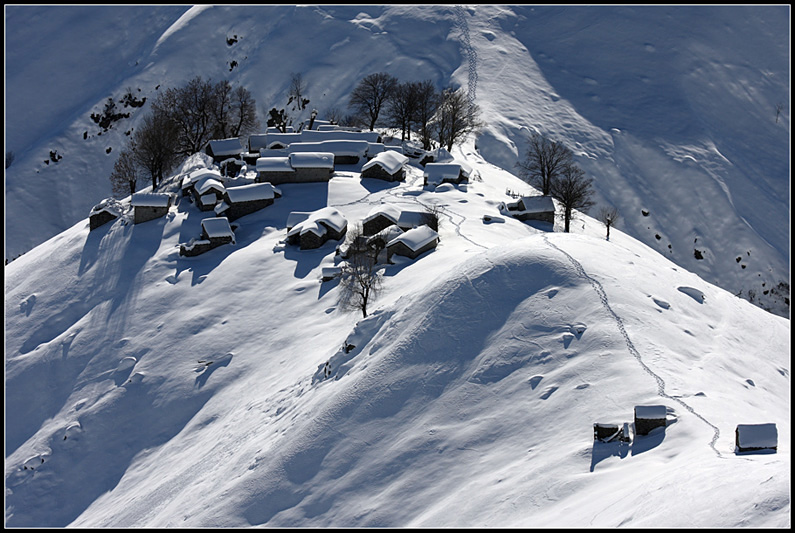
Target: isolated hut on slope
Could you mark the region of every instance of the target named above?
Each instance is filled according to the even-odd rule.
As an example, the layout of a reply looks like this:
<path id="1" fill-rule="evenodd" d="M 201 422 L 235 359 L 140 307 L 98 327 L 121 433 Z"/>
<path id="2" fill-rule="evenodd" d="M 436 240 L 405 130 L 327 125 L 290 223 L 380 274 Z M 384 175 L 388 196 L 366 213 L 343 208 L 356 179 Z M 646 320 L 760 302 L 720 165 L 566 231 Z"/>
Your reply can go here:
<path id="1" fill-rule="evenodd" d="M 89 215 L 89 227 L 91 231 L 121 216 L 123 212 L 123 208 L 120 202 L 112 198 L 108 198 L 93 207 Z"/>
<path id="2" fill-rule="evenodd" d="M 548 196 L 533 196 L 531 197 L 522 197 L 513 202 L 503 203 L 499 204 L 499 211 L 506 216 L 511 216 L 521 221 L 536 220 L 554 223 L 555 211 L 555 206 L 552 197 Z"/>

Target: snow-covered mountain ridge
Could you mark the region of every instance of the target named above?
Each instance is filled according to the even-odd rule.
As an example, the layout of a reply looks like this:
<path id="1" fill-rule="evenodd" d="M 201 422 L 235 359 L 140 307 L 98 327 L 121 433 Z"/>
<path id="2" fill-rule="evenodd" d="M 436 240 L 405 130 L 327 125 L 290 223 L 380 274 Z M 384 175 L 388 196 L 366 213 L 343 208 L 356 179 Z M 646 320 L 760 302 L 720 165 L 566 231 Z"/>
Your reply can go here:
<path id="1" fill-rule="evenodd" d="M 534 129 L 561 140 L 578 154 L 578 162 L 595 181 L 597 204 L 619 207 L 622 229 L 689 270 L 780 315 L 788 315 L 779 283 L 789 283 L 789 6 L 578 6 L 318 6 L 147 6 L 106 7 L 12 6 L 6 8 L 6 149 L 16 155 L 6 174 L 6 258 L 10 260 L 83 219 L 93 205 L 110 194 L 108 176 L 128 134 L 148 108 L 120 109 L 130 115 L 103 132 L 90 116 L 101 112 L 109 97 L 119 102 L 126 93 L 151 100 L 162 87 L 178 86 L 196 75 L 246 86 L 257 100 L 262 121 L 271 107 L 284 107 L 291 72 L 303 74 L 311 106 L 322 114 L 332 108 L 345 110 L 351 90 L 367 74 L 384 70 L 402 81 L 431 79 L 440 87 L 450 84 L 467 87 L 483 111 L 485 125 L 476 145 L 483 158 L 510 172 L 523 155 L 528 133 Z"/>

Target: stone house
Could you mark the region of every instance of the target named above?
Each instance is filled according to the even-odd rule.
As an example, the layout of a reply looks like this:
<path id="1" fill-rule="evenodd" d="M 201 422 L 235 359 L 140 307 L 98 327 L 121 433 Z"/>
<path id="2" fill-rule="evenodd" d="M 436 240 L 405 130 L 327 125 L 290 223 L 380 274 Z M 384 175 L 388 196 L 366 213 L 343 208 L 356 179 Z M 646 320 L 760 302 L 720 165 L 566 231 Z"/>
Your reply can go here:
<path id="1" fill-rule="evenodd" d="M 736 452 L 743 452 L 768 450 L 777 451 L 777 429 L 775 423 L 767 423 L 765 424 L 739 424 L 736 428 L 735 434 L 736 438 Z"/>
<path id="2" fill-rule="evenodd" d="M 195 184 L 200 180 L 207 177 L 212 178 L 220 182 L 222 179 L 221 173 L 214 169 L 205 168 L 201 168 L 192 171 L 182 178 L 181 186 L 182 196 L 193 196 Z"/>
<path id="3" fill-rule="evenodd" d="M 327 207 L 314 212 L 293 212 L 289 215 L 287 223 L 287 236 L 286 243 L 294 245 L 299 245 L 301 249 L 314 249 L 319 247 L 329 240 L 341 240 L 347 232 L 347 220 L 339 211 L 332 207 Z"/>
<path id="4" fill-rule="evenodd" d="M 408 230 L 387 243 L 386 248 L 388 262 L 395 255 L 405 256 L 411 259 L 415 259 L 424 253 L 435 248 L 439 241 L 439 234 L 426 225 Z"/>
<path id="5" fill-rule="evenodd" d="M 89 227 L 91 231 L 121 216 L 123 209 L 119 201 L 109 197 L 93 207 L 89 215 Z"/>
<path id="6" fill-rule="evenodd" d="M 219 246 L 230 243 L 234 244 L 235 240 L 234 233 L 226 217 L 214 217 L 202 220 L 202 231 L 200 239 L 192 239 L 189 243 L 180 245 L 180 255 L 190 257 L 199 255 Z"/>
<path id="7" fill-rule="evenodd" d="M 242 159 L 243 147 L 240 138 L 230 138 L 226 139 L 210 140 L 205 149 L 205 153 L 210 156 L 215 164 L 219 164 L 228 159 Z"/>
<path id="8" fill-rule="evenodd" d="M 549 222 L 554 224 L 555 210 L 555 206 L 552 197 L 548 196 L 534 196 L 530 197 L 522 197 L 513 202 L 503 203 L 499 204 L 499 211 L 506 216 L 511 216 L 521 221 L 534 220 Z"/>
<path id="9" fill-rule="evenodd" d="M 131 206 L 133 209 L 133 222 L 137 224 L 165 216 L 168 212 L 173 200 L 172 195 L 165 193 L 137 193 L 132 195 L 131 200 Z"/>
<path id="10" fill-rule="evenodd" d="M 201 178 L 194 183 L 193 188 L 193 198 L 198 208 L 202 211 L 209 211 L 214 209 L 217 204 L 223 200 L 225 193 L 225 188 L 223 184 L 212 176 L 207 175 Z"/>
<path id="11" fill-rule="evenodd" d="M 366 159 L 368 151 L 369 145 L 368 141 L 356 140 L 335 139 L 317 142 L 307 142 L 303 141 L 290 144 L 287 149 L 290 154 L 309 152 L 323 152 L 332 153 L 334 157 L 334 163 L 338 165 L 354 165 Z"/>
<path id="12" fill-rule="evenodd" d="M 275 199 L 281 197 L 281 191 L 269 183 L 256 183 L 252 184 L 226 188 L 223 199 L 215 208 L 216 215 L 224 216 L 231 221 L 264 208 L 274 203 Z"/>
<path id="13" fill-rule="evenodd" d="M 373 178 L 388 181 L 404 181 L 406 174 L 405 165 L 409 158 L 395 151 L 382 151 L 363 165 L 361 172 L 361 178 Z"/>
<path id="14" fill-rule="evenodd" d="M 289 160 L 291 166 L 295 172 L 294 183 L 320 182 L 328 182 L 334 174 L 334 154 L 327 152 L 302 152 L 298 153 L 290 153 Z"/>
<path id="15" fill-rule="evenodd" d="M 666 407 L 663 405 L 651 405 L 649 406 L 635 406 L 634 411 L 634 426 L 636 435 L 646 435 L 654 429 L 658 427 L 666 428 Z"/>
<path id="16" fill-rule="evenodd" d="M 424 186 L 432 185 L 435 186 L 445 183 L 457 184 L 468 182 L 472 172 L 472 168 L 467 164 L 463 162 L 458 161 L 450 163 L 426 163 L 424 173 Z"/>

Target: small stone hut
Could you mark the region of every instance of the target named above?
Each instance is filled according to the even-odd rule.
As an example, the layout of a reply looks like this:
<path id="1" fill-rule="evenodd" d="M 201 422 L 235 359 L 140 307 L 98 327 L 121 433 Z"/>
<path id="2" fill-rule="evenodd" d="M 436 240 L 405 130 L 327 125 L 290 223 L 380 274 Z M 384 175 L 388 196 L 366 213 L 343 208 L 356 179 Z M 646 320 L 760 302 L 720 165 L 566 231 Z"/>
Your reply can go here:
<path id="1" fill-rule="evenodd" d="M 501 203 L 499 209 L 502 214 L 515 218 L 522 221 L 535 220 L 554 223 L 555 211 L 555 206 L 552 197 L 548 196 L 534 196 L 530 197 L 522 197 L 514 202 Z"/>
<path id="2" fill-rule="evenodd" d="M 651 405 L 647 406 L 635 406 L 634 411 L 634 426 L 636 435 L 646 435 L 654 429 L 658 427 L 666 428 L 666 415 L 667 411 L 665 405 Z"/>
<path id="3" fill-rule="evenodd" d="M 409 158 L 395 151 L 383 151 L 364 164 L 361 171 L 361 178 L 373 178 L 388 181 L 404 181 L 406 174 L 405 165 Z"/>
<path id="4" fill-rule="evenodd" d="M 109 197 L 93 207 L 89 216 L 89 227 L 91 231 L 121 216 L 123 209 L 119 201 Z"/>
<path id="5" fill-rule="evenodd" d="M 273 204 L 276 198 L 281 197 L 281 191 L 269 183 L 255 183 L 252 184 L 226 188 L 223 201 L 215 207 L 216 214 L 225 216 L 230 222 L 241 217 L 257 211 Z"/>
<path id="6" fill-rule="evenodd" d="M 214 163 L 219 164 L 228 159 L 242 159 L 242 154 L 244 150 L 240 138 L 234 138 L 211 140 L 208 143 L 205 149 L 205 153 L 212 157 Z"/>
<path id="7" fill-rule="evenodd" d="M 303 212 L 293 212 L 289 215 L 287 223 L 287 244 L 299 244 L 301 249 L 317 249 L 329 240 L 341 240 L 347 232 L 347 220 L 338 210 L 332 207 L 327 207 L 311 213 Z"/>
<path id="8" fill-rule="evenodd" d="M 195 184 L 200 180 L 207 177 L 212 178 L 220 182 L 222 179 L 221 173 L 214 169 L 204 168 L 200 168 L 192 171 L 182 178 L 181 186 L 182 196 L 193 196 Z"/>
<path id="9" fill-rule="evenodd" d="M 435 248 L 439 241 L 439 234 L 426 225 L 424 225 L 405 232 L 387 243 L 386 248 L 388 262 L 395 255 L 405 256 L 411 259 L 415 259 L 424 253 Z"/>
<path id="10" fill-rule="evenodd" d="M 219 246 L 230 243 L 235 243 L 234 233 L 226 217 L 214 217 L 202 220 L 202 233 L 199 239 L 193 239 L 188 243 L 184 245 L 180 245 L 180 255 L 190 257 L 199 255 Z"/>
<path id="11" fill-rule="evenodd" d="M 137 193 L 132 195 L 131 200 L 131 206 L 133 209 L 133 222 L 137 224 L 165 216 L 167 214 L 172 203 L 172 195 L 165 193 Z"/>
<path id="12" fill-rule="evenodd" d="M 223 200 L 226 191 L 224 185 L 212 176 L 205 176 L 194 183 L 193 190 L 193 194 L 194 200 L 198 208 L 202 211 L 209 211 L 214 209 L 217 204 Z"/>
<path id="13" fill-rule="evenodd" d="M 601 442 L 612 442 L 617 440 L 621 442 L 627 442 L 630 440 L 629 427 L 627 422 L 620 426 L 616 424 L 594 423 L 594 440 Z"/>
<path id="14" fill-rule="evenodd" d="M 424 173 L 424 186 L 432 185 L 435 186 L 444 183 L 459 184 L 468 182 L 472 172 L 471 166 L 461 161 L 446 163 L 426 163 Z"/>
<path id="15" fill-rule="evenodd" d="M 301 152 L 289 154 L 289 163 L 295 172 L 294 182 L 298 183 L 317 182 L 329 182 L 334 172 L 334 154 L 327 152 Z"/>
<path id="16" fill-rule="evenodd" d="M 739 424 L 736 428 L 736 452 L 744 452 L 770 450 L 777 451 L 777 429 L 775 423 L 766 423 L 764 424 Z"/>
<path id="17" fill-rule="evenodd" d="M 369 146 L 369 142 L 362 140 L 354 140 L 336 139 L 317 142 L 307 142 L 303 141 L 290 144 L 288 150 L 289 154 L 312 152 L 321 152 L 333 154 L 333 162 L 337 165 L 354 165 L 365 159 L 366 159 Z"/>

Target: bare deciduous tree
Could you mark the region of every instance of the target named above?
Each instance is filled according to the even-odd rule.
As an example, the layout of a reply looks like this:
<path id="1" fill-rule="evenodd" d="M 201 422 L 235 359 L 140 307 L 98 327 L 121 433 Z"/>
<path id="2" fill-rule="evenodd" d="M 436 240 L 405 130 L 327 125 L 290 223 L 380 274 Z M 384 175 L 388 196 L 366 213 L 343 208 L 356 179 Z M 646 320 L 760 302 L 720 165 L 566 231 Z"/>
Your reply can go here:
<path id="1" fill-rule="evenodd" d="M 369 130 L 373 131 L 376 124 L 387 101 L 391 96 L 398 82 L 396 78 L 386 73 L 382 72 L 369 75 L 362 79 L 351 94 L 349 106 L 358 114 L 367 118 L 369 122 Z"/>
<path id="2" fill-rule="evenodd" d="M 290 86 L 288 90 L 288 105 L 292 104 L 293 111 L 300 110 L 304 110 L 310 101 L 308 98 L 305 98 L 306 88 L 306 84 L 301 73 L 291 73 L 291 79 Z"/>
<path id="3" fill-rule="evenodd" d="M 387 113 L 389 119 L 393 125 L 401 128 L 401 140 L 411 139 L 411 125 L 417 113 L 417 92 L 419 84 L 410 82 L 397 84 L 388 104 Z"/>
<path id="4" fill-rule="evenodd" d="M 349 244 L 346 261 L 341 268 L 340 295 L 339 303 L 342 309 L 353 311 L 362 311 L 363 317 L 367 318 L 368 305 L 377 295 L 381 289 L 382 281 L 377 265 L 377 259 L 380 249 L 364 245 L 366 238 L 360 225 L 348 232 L 347 239 Z"/>
<path id="5" fill-rule="evenodd" d="M 111 185 L 113 194 L 116 198 L 121 198 L 135 193 L 138 180 L 138 170 L 133 153 L 130 149 L 123 149 L 114 165 L 114 169 L 110 176 Z"/>
<path id="6" fill-rule="evenodd" d="M 439 94 L 434 85 L 430 80 L 426 80 L 417 84 L 416 89 L 416 96 L 417 100 L 415 121 L 418 125 L 424 150 L 431 150 L 431 130 L 430 125 L 439 105 Z"/>
<path id="7" fill-rule="evenodd" d="M 561 143 L 554 141 L 539 133 L 535 132 L 531 135 L 524 160 L 516 163 L 520 169 L 520 177 L 529 184 L 540 189 L 543 195 L 550 195 L 552 184 L 565 168 L 573 164 L 573 154 L 566 146 Z"/>
<path id="8" fill-rule="evenodd" d="M 613 207 L 608 207 L 604 206 L 599 210 L 598 218 L 606 227 L 607 232 L 606 239 L 609 240 L 610 236 L 610 230 L 612 226 L 614 226 L 619 219 L 620 218 L 620 214 L 617 208 Z"/>
<path id="9" fill-rule="evenodd" d="M 558 200 L 563 208 L 564 214 L 564 232 L 570 232 L 570 224 L 574 209 L 586 212 L 593 204 L 592 197 L 593 193 L 592 184 L 592 179 L 586 177 L 585 172 L 574 164 L 568 164 L 560 172 L 558 177 L 552 181 L 550 191 L 551 195 Z"/>
<path id="10" fill-rule="evenodd" d="M 461 142 L 468 134 L 477 130 L 481 125 L 478 119 L 479 111 L 477 106 L 469 102 L 467 95 L 461 88 L 455 90 L 447 89 L 442 92 L 438 109 L 434 121 L 434 127 L 441 146 L 446 146 L 448 151 L 452 150 L 453 145 Z"/>
<path id="11" fill-rule="evenodd" d="M 180 154 L 177 149 L 179 134 L 177 127 L 167 114 L 152 112 L 144 116 L 142 122 L 133 134 L 131 150 L 136 164 L 147 171 L 152 181 L 152 190 L 154 191 L 165 176 L 174 166 L 178 161 Z"/>

